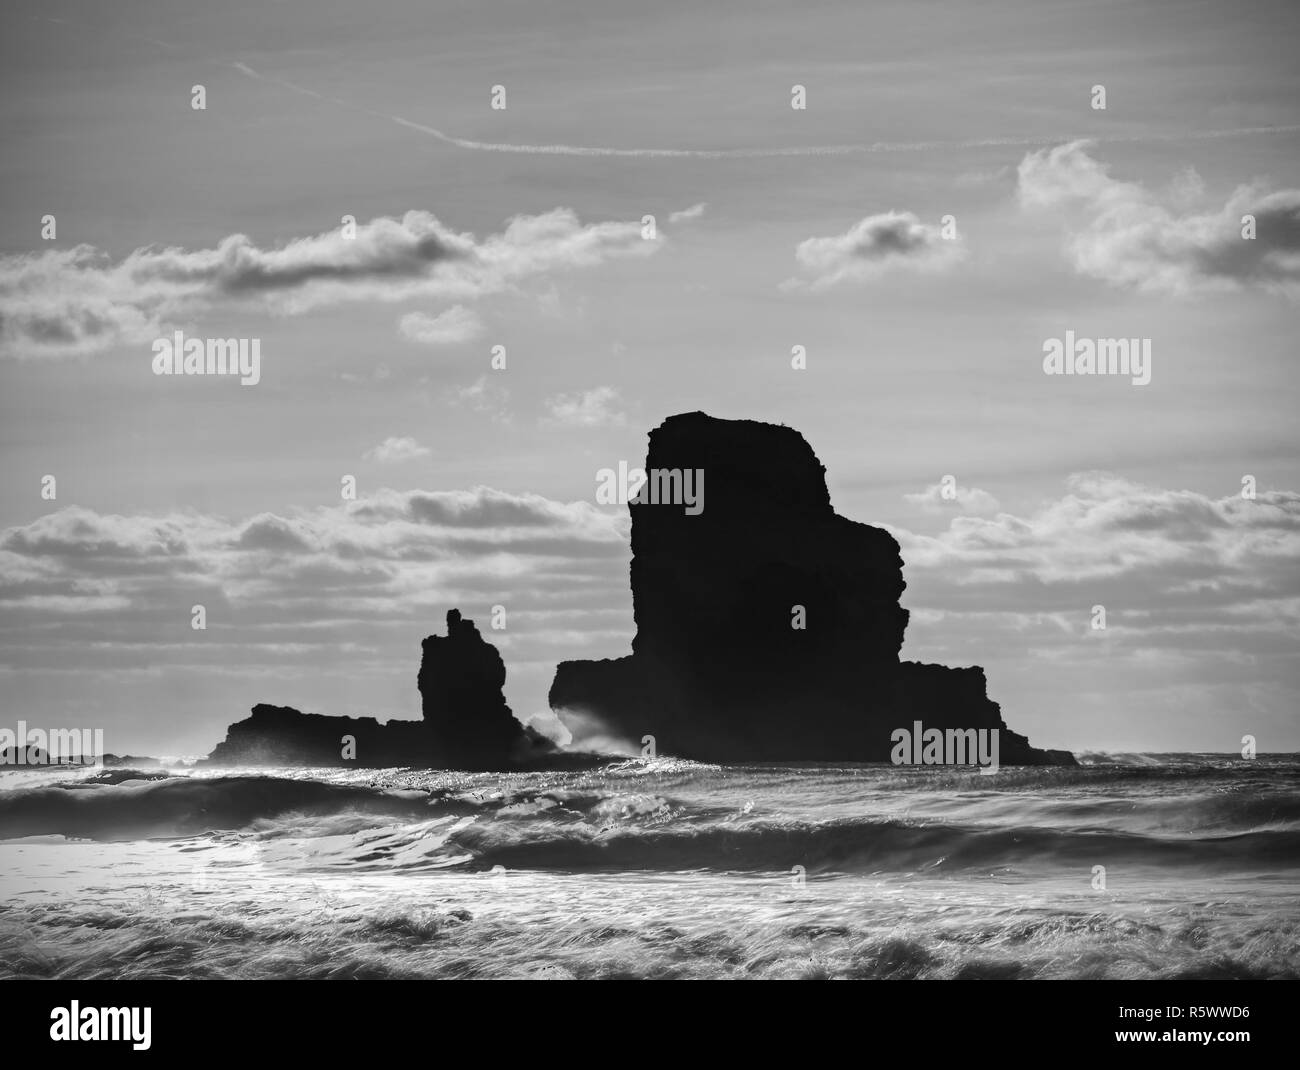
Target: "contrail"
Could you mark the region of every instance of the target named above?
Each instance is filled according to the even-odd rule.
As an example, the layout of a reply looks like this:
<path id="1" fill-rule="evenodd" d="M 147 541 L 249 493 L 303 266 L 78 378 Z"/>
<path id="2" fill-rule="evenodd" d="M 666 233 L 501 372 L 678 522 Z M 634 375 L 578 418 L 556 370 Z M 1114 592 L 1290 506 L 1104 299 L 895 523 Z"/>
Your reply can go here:
<path id="1" fill-rule="evenodd" d="M 536 155 L 588 157 L 730 159 L 834 156 L 972 149 L 994 147 L 1032 147 L 1088 140 L 1103 143 L 1132 142 L 1166 142 L 1215 139 L 1260 134 L 1278 135 L 1300 132 L 1300 124 L 1258 126 L 1178 133 L 1115 135 L 1082 134 L 1073 136 L 1042 135 L 900 142 L 890 141 L 850 144 L 764 148 L 700 149 L 650 148 L 623 148 L 558 144 L 521 144 L 479 141 L 457 137 L 430 126 L 330 97 L 282 79 L 263 75 L 238 61 L 233 67 L 250 77 L 279 85 L 293 91 L 357 110 L 387 120 L 455 147 L 472 151 Z"/>

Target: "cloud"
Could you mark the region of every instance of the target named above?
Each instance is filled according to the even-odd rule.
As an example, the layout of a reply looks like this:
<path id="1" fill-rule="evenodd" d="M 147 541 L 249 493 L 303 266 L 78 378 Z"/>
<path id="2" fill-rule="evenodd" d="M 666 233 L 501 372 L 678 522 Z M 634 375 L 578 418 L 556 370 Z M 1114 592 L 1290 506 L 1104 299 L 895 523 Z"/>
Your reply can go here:
<path id="1" fill-rule="evenodd" d="M 672 224 L 694 220 L 702 217 L 707 209 L 707 203 L 703 202 L 694 205 L 684 210 L 672 212 L 669 217 L 669 222 Z"/>
<path id="2" fill-rule="evenodd" d="M 890 527 L 901 546 L 907 585 L 902 604 L 913 613 L 902 654 L 908 659 L 988 666 L 992 692 L 1032 735 L 1069 741 L 1127 740 L 1144 748 L 1230 750 L 1246 731 L 1259 734 L 1277 748 L 1294 726 L 1295 686 L 1300 664 L 1300 492 L 1261 491 L 1255 500 L 1151 487 L 1106 473 L 1079 473 L 1068 478 L 1065 493 L 1020 516 L 1003 511 L 995 517 L 954 516 L 944 531 L 932 537 Z M 1105 627 L 1097 630 L 1094 606 L 1105 608 Z"/>
<path id="3" fill-rule="evenodd" d="M 195 750 L 207 750 L 256 701 L 283 703 L 318 712 L 420 718 L 415 679 L 422 637 L 442 627 L 452 606 L 478 622 L 507 663 L 506 697 L 520 715 L 543 708 L 557 662 L 570 658 L 597 657 L 626 648 L 634 630 L 628 582 L 630 518 L 591 501 L 565 501 L 482 486 L 453 490 L 367 490 L 363 481 L 359 500 L 310 509 L 280 510 L 230 517 L 187 511 L 121 515 L 70 506 L 0 531 L 0 627 L 5 633 L 0 669 L 7 693 L 22 706 L 19 689 L 57 706 L 70 694 L 83 694 L 115 738 L 141 731 L 141 746 L 158 746 L 158 732 L 188 732 Z M 506 607 L 509 628 L 487 631 L 493 606 Z M 207 630 L 191 628 L 193 605 L 206 607 Z M 114 695 L 111 712 L 95 700 L 100 694 Z"/>
<path id="4" fill-rule="evenodd" d="M 207 605 L 210 631 L 204 642 L 257 644 L 265 634 L 291 635 L 309 646 L 356 639 L 355 621 L 366 621 L 381 632 L 400 620 L 432 618 L 431 607 L 510 605 L 512 611 L 552 614 L 563 627 L 582 628 L 581 607 L 613 609 L 626 599 L 628 519 L 586 502 L 561 502 L 538 496 L 477 487 L 458 491 L 378 491 L 354 502 L 287 514 L 263 513 L 235 520 L 193 513 L 125 517 L 72 506 L 0 532 L 0 615 L 14 636 L 40 622 L 40 633 L 16 642 L 8 657 L 25 666 L 58 661 L 50 651 L 62 643 L 82 640 L 96 648 L 141 643 L 140 658 L 168 636 L 177 644 L 189 640 L 188 612 L 192 602 Z M 94 611 L 114 613 L 113 636 L 81 614 Z M 28 660 L 18 647 L 46 652 Z"/>
<path id="5" fill-rule="evenodd" d="M 929 512 L 949 512 L 956 509 L 964 513 L 972 514 L 993 513 L 998 511 L 1000 507 L 998 500 L 991 494 L 978 488 L 955 484 L 953 488 L 955 498 L 945 498 L 943 493 L 944 485 L 940 482 L 928 487 L 922 492 L 904 494 L 905 500 L 922 508 Z"/>
<path id="6" fill-rule="evenodd" d="M 122 344 L 142 343 L 219 306 L 254 307 L 289 316 L 341 301 L 393 302 L 421 298 L 469 300 L 506 290 L 527 279 L 555 271 L 599 265 L 612 257 L 650 255 L 661 243 L 643 241 L 639 222 L 582 223 L 571 210 L 557 209 L 541 215 L 513 217 L 501 232 L 482 239 L 449 229 L 428 211 L 410 211 L 400 219 L 382 217 L 358 226 L 352 239 L 339 228 L 264 250 L 242 234 L 228 236 L 211 249 L 139 248 L 116 263 L 91 246 L 0 257 L 0 354 L 21 357 L 88 354 Z"/>
<path id="7" fill-rule="evenodd" d="M 1125 601 L 1153 601 L 1158 593 L 1235 588 L 1253 600 L 1300 591 L 1300 492 L 1262 491 L 1254 501 L 1231 495 L 1217 500 L 1196 492 L 1149 488 L 1109 473 L 1089 472 L 1069 476 L 1066 494 L 1023 518 L 1004 512 L 993 518 L 955 516 L 946 532 L 932 537 L 897 531 L 909 569 L 941 571 L 947 584 L 1018 585 L 1034 599 L 1052 585 L 1073 586 L 1091 582 L 1123 581 L 1129 591 Z M 1148 593 L 1137 595 L 1132 583 Z"/>
<path id="8" fill-rule="evenodd" d="M 1260 183 L 1238 186 L 1220 207 L 1204 208 L 1204 188 L 1194 171 L 1183 172 L 1163 191 L 1151 191 L 1141 184 L 1111 178 L 1108 166 L 1088 154 L 1093 142 L 1077 141 L 1025 155 L 1018 169 L 1018 199 L 1025 211 L 1049 211 L 1066 218 L 1066 250 L 1077 273 L 1119 286 L 1180 296 L 1253 287 L 1300 297 L 1300 189 L 1269 191 Z M 1256 238 L 1243 238 L 1243 216 L 1255 216 Z"/>
<path id="9" fill-rule="evenodd" d="M 455 388 L 448 395 L 448 402 L 453 405 L 464 406 L 478 412 L 486 414 L 495 422 L 509 425 L 514 419 L 509 410 L 509 390 L 489 380 L 489 376 L 485 374 L 466 387 Z"/>
<path id="10" fill-rule="evenodd" d="M 446 611 L 456 606 L 485 629 L 494 605 L 507 608 L 510 628 L 487 635 L 508 663 L 507 696 L 518 712 L 542 708 L 556 663 L 625 648 L 634 630 L 627 583 L 629 519 L 585 501 L 566 502 L 483 487 L 449 491 L 375 491 L 357 501 L 306 511 L 263 513 L 235 519 L 189 512 L 126 516 L 70 507 L 0 531 L 0 624 L 6 635 L 0 670 L 8 689 L 31 686 L 35 696 L 83 693 L 98 712 L 94 694 L 114 694 L 114 708 L 130 716 L 105 715 L 114 734 L 140 730 L 156 746 L 161 723 L 138 710 L 163 710 L 168 731 L 189 732 L 196 749 L 206 749 L 254 702 L 267 701 L 323 712 L 419 718 L 415 679 L 421 637 L 441 628 Z M 206 607 L 207 630 L 191 628 L 191 606 Z M 156 702 L 141 700 L 158 686 Z"/>
<path id="11" fill-rule="evenodd" d="M 952 265 L 964 255 L 960 239 L 943 239 L 940 226 L 922 223 L 914 213 L 892 211 L 863 218 L 842 235 L 809 238 L 796 246 L 795 257 L 806 277 L 787 280 L 783 288 L 819 290 L 847 282 L 858 283 L 873 279 L 889 268 L 906 267 L 917 270 L 940 270 Z"/>
<path id="12" fill-rule="evenodd" d="M 379 445 L 366 452 L 365 459 L 383 463 L 398 463 L 412 460 L 431 455 L 431 450 L 410 437 L 388 437 Z"/>
<path id="13" fill-rule="evenodd" d="M 608 386 L 599 386 L 593 389 L 569 395 L 557 395 L 546 400 L 550 415 L 547 422 L 554 424 L 579 427 L 622 426 L 626 421 L 625 413 L 619 409 L 620 395 L 616 389 Z"/>
<path id="14" fill-rule="evenodd" d="M 409 340 L 429 345 L 446 345 L 468 341 L 482 334 L 483 325 L 477 314 L 461 305 L 455 305 L 434 317 L 422 312 L 412 312 L 402 317 L 399 326 L 401 333 Z"/>

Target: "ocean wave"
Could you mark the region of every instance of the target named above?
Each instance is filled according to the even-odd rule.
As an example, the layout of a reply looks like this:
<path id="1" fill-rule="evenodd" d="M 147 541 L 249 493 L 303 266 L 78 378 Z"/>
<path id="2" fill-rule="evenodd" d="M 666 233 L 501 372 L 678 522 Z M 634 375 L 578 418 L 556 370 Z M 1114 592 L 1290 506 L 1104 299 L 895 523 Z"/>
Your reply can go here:
<path id="1" fill-rule="evenodd" d="M 216 778 L 183 777 L 83 780 L 66 785 L 19 789 L 0 793 L 0 838 L 52 835 L 108 840 L 186 836 L 218 830 L 245 828 L 258 819 L 293 812 L 327 814 L 349 809 L 382 817 L 416 817 L 428 810 L 429 796 L 422 792 L 410 793 L 279 777 L 239 776 Z"/>
<path id="2" fill-rule="evenodd" d="M 1300 864 L 1300 795 L 1290 786 L 1295 770 L 1185 768 L 1179 765 L 1053 771 L 1059 780 L 1047 791 L 1031 770 L 1008 770 L 993 777 L 958 771 L 769 767 L 728 768 L 677 762 L 628 763 L 600 773 L 493 776 L 415 770 L 294 772 L 290 775 L 181 775 L 107 771 L 62 783 L 0 791 L 0 839 L 51 836 L 108 841 L 224 835 L 247 836 L 280 866 L 417 869 L 456 866 L 589 872 L 604 870 L 782 872 L 801 865 L 809 872 L 951 872 L 1046 866 L 1193 866 L 1266 872 Z"/>
<path id="3" fill-rule="evenodd" d="M 1064 830 L 1021 827 L 994 829 L 882 821 L 860 821 L 813 824 L 759 821 L 741 825 L 693 824 L 646 828 L 603 828 L 587 824 L 552 825 L 544 830 L 475 822 L 449 837 L 449 845 L 472 853 L 474 867 L 557 869 L 572 872 L 644 870 L 671 871 L 789 871 L 800 865 L 809 873 L 846 873 L 992 870 L 1003 867 L 1073 866 L 1085 871 L 1097 863 L 1109 868 L 1183 865 L 1200 869 L 1263 870 L 1294 867 L 1300 859 L 1300 831 L 1269 831 L 1216 837 L 1174 838 L 1109 832 L 1095 829 Z"/>
<path id="4" fill-rule="evenodd" d="M 634 759 L 600 770 L 495 774 L 422 769 L 118 770 L 20 774 L 0 780 L 0 977 L 826 977 L 830 978 L 1299 977 L 1300 766 L 1294 761 L 1159 756 L 1159 762 L 1100 761 L 1071 769 L 1005 768 L 993 777 L 966 770 L 830 765 L 711 766 L 671 759 Z"/>
<path id="5" fill-rule="evenodd" d="M 41 906 L 0 906 L 0 978 L 281 978 L 300 979 L 653 978 L 917 979 L 1146 978 L 1295 979 L 1300 976 L 1300 930 L 1295 919 L 1260 901 L 1246 919 L 1192 903 L 1162 903 L 1126 912 L 1121 905 L 1055 904 L 1049 909 L 954 894 L 940 915 L 892 898 L 837 900 L 831 894 L 755 909 L 765 896 L 759 880 L 697 882 L 688 877 L 670 887 L 632 881 L 565 890 L 563 910 L 538 907 L 530 919 L 502 906 L 501 897 L 461 895 L 441 902 L 383 892 L 345 899 L 311 886 L 294 887 L 281 896 L 234 900 L 211 895 L 203 905 L 168 912 L 156 898 L 134 902 L 92 901 L 51 912 Z"/>

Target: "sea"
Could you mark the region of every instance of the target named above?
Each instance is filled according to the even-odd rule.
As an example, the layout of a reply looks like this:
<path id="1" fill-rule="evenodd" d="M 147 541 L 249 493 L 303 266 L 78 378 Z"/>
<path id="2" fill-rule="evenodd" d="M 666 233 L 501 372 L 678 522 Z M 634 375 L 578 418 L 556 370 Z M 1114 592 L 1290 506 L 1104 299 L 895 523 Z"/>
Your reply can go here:
<path id="1" fill-rule="evenodd" d="M 964 768 L 826 764 L 718 766 L 664 758 L 623 760 L 580 771 L 495 774 L 418 769 L 212 769 L 178 762 L 165 769 L 9 768 L 0 772 L 0 978 L 824 978 L 829 979 L 1300 978 L 1300 755 L 1082 754 L 1078 768 L 1003 767 L 993 776 Z"/>

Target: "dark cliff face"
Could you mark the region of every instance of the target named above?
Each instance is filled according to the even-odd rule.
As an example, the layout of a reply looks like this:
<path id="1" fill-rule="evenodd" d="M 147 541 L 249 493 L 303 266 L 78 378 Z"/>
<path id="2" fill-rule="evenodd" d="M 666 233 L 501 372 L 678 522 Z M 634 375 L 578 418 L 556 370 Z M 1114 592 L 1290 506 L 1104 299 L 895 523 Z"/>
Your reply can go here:
<path id="1" fill-rule="evenodd" d="M 706 668 L 708 675 L 729 667 L 749 673 L 766 665 L 774 677 L 806 667 L 854 664 L 863 674 L 876 665 L 896 662 L 909 614 L 897 604 L 904 587 L 898 543 L 885 531 L 840 517 L 832 508 L 822 466 L 803 437 L 792 429 L 750 421 L 725 421 L 694 413 L 671 418 L 651 433 L 646 469 L 701 469 L 704 473 L 704 509 L 697 516 L 665 504 L 632 504 L 632 588 L 637 631 L 634 654 L 660 655 Z M 791 629 L 793 605 L 803 605 L 816 628 Z"/>
<path id="2" fill-rule="evenodd" d="M 1003 764 L 1067 761 L 1068 755 L 1033 750 L 1023 737 L 1007 731 L 998 706 L 987 698 L 982 669 L 953 669 L 898 661 L 909 613 L 898 604 L 905 587 L 899 545 L 887 532 L 837 515 L 831 506 L 822 465 L 797 430 L 769 424 L 715 419 L 699 412 L 671 417 L 651 433 L 645 469 L 703 470 L 703 511 L 691 516 L 681 505 L 632 502 L 632 590 L 637 631 L 632 656 L 610 661 L 561 663 L 550 691 L 551 707 L 591 712 L 632 738 L 654 735 L 657 751 L 710 761 L 889 760 L 891 731 L 922 721 L 926 728 L 1000 728 Z"/>

